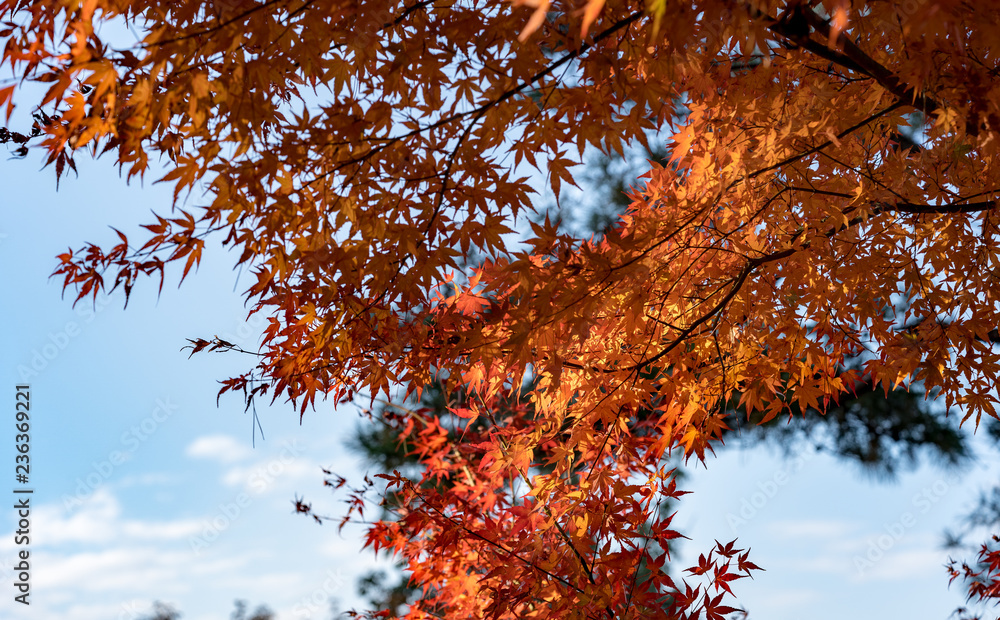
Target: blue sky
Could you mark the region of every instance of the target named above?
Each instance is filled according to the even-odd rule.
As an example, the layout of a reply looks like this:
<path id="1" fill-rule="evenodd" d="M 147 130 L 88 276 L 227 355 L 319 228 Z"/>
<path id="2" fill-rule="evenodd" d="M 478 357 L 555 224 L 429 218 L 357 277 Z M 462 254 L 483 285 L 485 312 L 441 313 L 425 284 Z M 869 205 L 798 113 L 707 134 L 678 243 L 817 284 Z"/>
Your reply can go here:
<path id="1" fill-rule="evenodd" d="M 233 255 L 217 247 L 207 252 L 200 271 L 177 290 L 177 273 L 170 274 L 159 300 L 153 281 L 137 286 L 125 312 L 119 295 L 100 299 L 97 310 L 62 297 L 60 281 L 48 278 L 60 253 L 85 241 L 108 242 L 114 238 L 109 223 L 126 232 L 170 209 L 169 188 L 152 184 L 127 186 L 109 161 L 81 162 L 81 179 L 66 178 L 57 193 L 52 170 L 40 171 L 35 153 L 26 160 L 0 159 L 0 279 L 2 393 L 6 394 L 0 460 L 13 481 L 13 389 L 28 368 L 32 394 L 32 604 L 27 609 L 13 601 L 14 510 L 0 510 L 0 618 L 133 620 L 149 610 L 153 599 L 172 603 L 190 620 L 226 619 L 236 598 L 270 605 L 281 619 L 328 618 L 328 600 L 337 598 L 342 609 L 355 605 L 354 578 L 376 562 L 369 552 L 361 550 L 361 529 L 319 525 L 292 512 L 292 498 L 303 495 L 321 512 L 338 514 L 342 504 L 322 486 L 321 466 L 358 481 L 363 469 L 344 445 L 358 419 L 357 410 L 321 404 L 302 419 L 287 403 L 258 409 L 266 440 L 252 441 L 252 421 L 238 397 L 224 396 L 216 408 L 217 381 L 241 372 L 250 361 L 239 354 L 199 354 L 188 360 L 185 338 L 220 336 L 252 350 L 261 327 L 247 320 Z M 963 601 L 958 587 L 948 590 L 940 532 L 969 506 L 979 488 L 997 479 L 996 453 L 979 446 L 984 460 L 955 477 L 927 466 L 889 486 L 866 482 L 853 470 L 819 453 L 788 462 L 762 449 L 728 449 L 685 481 L 688 491 L 675 522 L 692 539 L 681 547 L 681 561 L 695 563 L 699 552 L 736 537 L 766 571 L 736 584 L 736 592 L 753 617 L 771 620 L 898 617 L 945 618 Z"/>

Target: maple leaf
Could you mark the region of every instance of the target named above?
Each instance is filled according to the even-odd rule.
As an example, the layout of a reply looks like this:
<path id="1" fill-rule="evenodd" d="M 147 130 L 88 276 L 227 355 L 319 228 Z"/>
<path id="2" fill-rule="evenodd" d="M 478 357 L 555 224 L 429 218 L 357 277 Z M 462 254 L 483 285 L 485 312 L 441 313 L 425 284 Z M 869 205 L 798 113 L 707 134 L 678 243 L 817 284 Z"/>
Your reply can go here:
<path id="1" fill-rule="evenodd" d="M 649 576 L 650 583 L 633 588 L 656 495 L 681 497 L 657 471 L 675 448 L 703 459 L 725 432 L 725 405 L 733 400 L 765 422 L 796 408 L 823 410 L 842 396 L 844 362 L 865 351 L 864 380 L 887 388 L 918 380 L 969 419 L 996 415 L 1000 355 L 983 340 L 998 328 L 1000 90 L 991 61 L 1000 42 L 1000 11 L 988 3 L 826 2 L 821 10 L 806 2 L 646 2 L 535 0 L 461 5 L 363 0 L 348 12 L 329 3 L 280 0 L 208 10 L 204 3 L 94 0 L 0 0 L 5 46 L 0 66 L 42 90 L 6 85 L 0 91 L 9 123 L 15 104 L 38 110 L 34 126 L 0 132 L 15 157 L 42 148 L 58 180 L 83 153 L 108 154 L 130 180 L 163 161 L 159 179 L 185 207 L 145 225 L 143 239 L 61 253 L 55 272 L 80 301 L 113 283 L 136 295 L 139 281 L 177 263 L 181 282 L 198 270 L 208 238 L 221 240 L 255 276 L 245 292 L 250 312 L 270 316 L 256 366 L 223 382 L 220 392 L 288 398 L 302 415 L 320 399 L 342 404 L 361 392 L 380 398 L 402 384 L 413 393 L 441 380 L 451 412 L 443 423 L 414 409 L 392 422 L 423 472 L 411 486 L 391 477 L 398 523 L 375 522 L 369 544 L 397 552 L 423 593 L 410 615 L 460 618 L 685 617 L 726 615 L 733 581 L 758 567 L 730 544 L 702 554 L 688 581 Z M 574 167 L 589 147 L 614 157 L 657 139 L 671 151 L 630 188 L 628 210 L 604 236 L 572 239 L 554 217 L 532 217 L 536 178 L 557 195 L 580 179 Z M 105 38 L 115 22 L 143 23 L 142 44 L 121 52 Z M 913 146 L 901 147 L 899 127 L 920 116 Z M 191 352 L 233 349 L 226 341 L 194 339 Z M 347 514 L 362 514 L 367 500 L 355 492 Z"/>

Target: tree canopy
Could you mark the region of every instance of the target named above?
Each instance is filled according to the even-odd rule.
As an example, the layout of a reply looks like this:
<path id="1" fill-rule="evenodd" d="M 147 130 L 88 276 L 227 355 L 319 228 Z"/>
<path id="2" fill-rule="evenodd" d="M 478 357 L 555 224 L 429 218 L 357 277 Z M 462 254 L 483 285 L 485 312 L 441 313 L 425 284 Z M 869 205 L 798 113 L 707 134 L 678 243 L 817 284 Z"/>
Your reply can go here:
<path id="1" fill-rule="evenodd" d="M 304 412 L 320 398 L 340 402 L 441 382 L 449 398 L 449 417 L 431 418 L 402 409 L 393 423 L 424 464 L 423 484 L 387 473 L 400 498 L 394 519 L 374 523 L 367 542 L 403 557 L 422 595 L 408 610 L 409 617 L 500 618 L 718 618 L 731 611 L 731 583 L 758 568 L 734 543 L 718 543 L 681 577 L 663 571 L 669 541 L 679 536 L 657 506 L 680 497 L 667 456 L 703 459 L 725 433 L 734 407 L 761 423 L 811 409 L 825 411 L 860 391 L 916 384 L 966 420 L 996 415 L 1000 278 L 997 139 L 1000 133 L 1000 7 L 952 0 L 647 1 L 641 4 L 601 0 L 216 0 L 212 3 L 150 0 L 1 0 L 3 67 L 17 77 L 0 88 L 0 106 L 31 105 L 35 125 L 0 132 L 17 154 L 39 147 L 59 179 L 80 155 L 108 153 L 131 180 L 162 164 L 176 199 L 174 213 L 156 215 L 143 237 L 63 253 L 56 272 L 80 300 L 120 286 L 127 297 L 143 275 L 164 278 L 173 262 L 186 278 L 212 237 L 239 251 L 238 263 L 255 275 L 246 300 L 269 320 L 257 366 L 224 382 L 223 391 L 288 398 Z M 603 234 L 581 240 L 534 213 L 535 192 L 575 183 L 572 168 L 589 149 L 615 155 L 664 134 L 668 156 L 631 185 L 628 208 Z M 194 351 L 227 345 L 199 338 Z"/>

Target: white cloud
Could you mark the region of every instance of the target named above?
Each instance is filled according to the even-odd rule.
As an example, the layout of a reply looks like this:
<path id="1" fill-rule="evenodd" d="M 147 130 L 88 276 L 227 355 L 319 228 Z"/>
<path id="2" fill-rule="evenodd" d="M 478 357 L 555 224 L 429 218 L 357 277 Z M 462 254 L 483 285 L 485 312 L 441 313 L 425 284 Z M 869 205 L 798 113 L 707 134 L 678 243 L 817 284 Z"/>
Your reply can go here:
<path id="1" fill-rule="evenodd" d="M 62 505 L 54 503 L 40 505 L 32 511 L 31 529 L 36 535 L 32 537 L 32 544 L 37 547 L 57 547 L 66 543 L 87 544 L 105 544 L 115 541 L 181 540 L 196 533 L 202 525 L 201 521 L 190 519 L 159 521 L 123 520 L 120 501 L 106 488 L 99 488 L 89 498 L 82 500 L 80 506 L 70 514 L 66 513 Z M 12 535 L 0 536 L 0 552 L 12 552 L 15 548 Z"/>
<path id="2" fill-rule="evenodd" d="M 267 457 L 253 463 L 232 466 L 222 475 L 222 482 L 228 486 L 242 486 L 244 491 L 257 495 L 273 490 L 279 486 L 293 480 L 321 480 L 321 468 L 319 464 L 304 456 L 305 450 L 301 442 L 292 440 L 270 446 Z"/>
<path id="3" fill-rule="evenodd" d="M 38 570 L 33 584 L 40 590 L 61 590 L 85 584 L 89 591 L 143 591 L 151 584 L 160 584 L 161 589 L 170 589 L 178 567 L 191 562 L 191 555 L 183 551 L 166 551 L 152 547 L 118 547 L 99 551 L 78 553 L 67 556 L 40 554 L 38 558 L 39 566 L 44 565 L 44 570 Z"/>
<path id="4" fill-rule="evenodd" d="M 133 475 L 125 477 L 118 483 L 118 487 L 125 488 L 136 486 L 146 487 L 156 485 L 167 485 L 177 483 L 179 479 L 177 476 L 160 473 L 150 473 L 139 475 Z"/>
<path id="5" fill-rule="evenodd" d="M 787 538 L 805 538 L 827 540 L 844 537 L 857 530 L 858 524 L 842 520 L 816 520 L 804 519 L 802 520 L 787 520 L 770 523 L 768 527 L 772 534 Z"/>
<path id="6" fill-rule="evenodd" d="M 253 494 L 260 494 L 277 488 L 279 480 L 287 481 L 296 480 L 321 479 L 322 473 L 318 464 L 306 459 L 291 461 L 285 461 L 277 458 L 247 466 L 229 468 L 223 475 L 222 479 L 223 483 L 229 486 L 243 486 L 245 490 Z"/>
<path id="7" fill-rule="evenodd" d="M 224 463 L 231 463 L 246 459 L 252 454 L 252 450 L 243 443 L 228 435 L 210 435 L 197 438 L 188 446 L 185 452 L 187 456 L 195 458 L 205 458 L 215 460 Z"/>
<path id="8" fill-rule="evenodd" d="M 759 605 L 750 606 L 749 611 L 760 613 L 750 615 L 760 617 L 773 617 L 777 611 L 789 611 L 793 612 L 804 609 L 808 609 L 822 599 L 821 593 L 813 589 L 784 589 L 776 588 L 768 593 L 765 600 Z"/>
<path id="9" fill-rule="evenodd" d="M 931 548 L 904 550 L 890 550 L 881 561 L 874 562 L 872 568 L 864 574 L 864 580 L 895 581 L 910 581 L 918 577 L 932 577 L 944 574 L 942 567 L 947 559 L 947 554 L 939 550 Z"/>
<path id="10" fill-rule="evenodd" d="M 343 609 L 359 605 L 353 588 L 356 576 L 375 560 L 368 552 L 361 552 L 359 540 L 339 537 L 336 527 L 321 527 L 293 513 L 290 500 L 315 485 L 314 497 L 318 499 L 323 477 L 318 461 L 309 459 L 296 441 L 269 444 L 267 452 L 254 453 L 257 458 L 225 466 L 252 500 L 234 516 L 217 507 L 235 502 L 233 490 L 220 486 L 215 476 L 198 476 L 197 482 L 220 494 L 193 513 L 180 502 L 161 503 L 154 500 L 167 483 L 175 487 L 184 482 L 183 474 L 144 474 L 117 485 L 102 485 L 68 511 L 61 501 L 32 505 L 31 614 L 32 620 L 137 620 L 148 615 L 155 600 L 172 603 L 187 620 L 216 620 L 228 617 L 234 599 L 247 599 L 253 607 L 264 602 L 279 613 L 278 620 L 328 620 L 329 599 L 340 599 Z M 15 551 L 12 530 L 0 531 L 0 578 L 10 585 Z M 191 542 L 213 525 L 221 514 L 228 518 L 227 526 L 214 529 L 209 544 L 194 551 Z M 24 608 L 6 596 L 0 600 L 0 619 L 24 617 Z M 203 454 L 210 441 L 192 442 L 193 452 Z M 126 485 L 131 490 L 125 495 L 118 495 Z"/>

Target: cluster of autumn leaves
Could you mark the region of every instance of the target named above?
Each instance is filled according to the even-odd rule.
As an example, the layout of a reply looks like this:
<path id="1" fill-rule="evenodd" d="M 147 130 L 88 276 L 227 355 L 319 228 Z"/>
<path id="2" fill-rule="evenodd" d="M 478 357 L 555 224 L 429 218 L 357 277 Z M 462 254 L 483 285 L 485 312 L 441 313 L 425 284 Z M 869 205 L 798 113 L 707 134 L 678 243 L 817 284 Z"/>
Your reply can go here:
<path id="1" fill-rule="evenodd" d="M 891 387 L 916 381 L 970 419 L 995 414 L 1000 358 L 990 337 L 1000 323 L 998 224 L 1000 93 L 997 83 L 1000 12 L 956 0 L 903 2 L 779 1 L 526 2 L 534 11 L 497 0 L 236 0 L 205 3 L 146 0 L 2 0 L 3 66 L 21 80 L 48 85 L 40 101 L 22 101 L 16 82 L 0 89 L 0 105 L 38 106 L 46 119 L 33 141 L 61 176 L 79 155 L 108 153 L 131 179 L 163 164 L 162 177 L 192 204 L 146 226 L 146 238 L 64 253 L 56 272 L 82 299 L 121 285 L 127 296 L 143 275 L 164 278 L 171 262 L 188 275 L 212 237 L 241 250 L 239 263 L 256 274 L 247 299 L 269 318 L 258 367 L 225 382 L 223 390 L 291 399 L 303 412 L 321 398 L 338 402 L 441 381 L 456 398 L 447 421 L 401 413 L 397 430 L 422 458 L 423 481 L 388 476 L 400 499 L 394 518 L 374 523 L 368 542 L 401 554 L 422 594 L 410 617 L 723 617 L 731 582 L 756 568 L 741 549 L 720 542 L 681 578 L 667 574 L 664 551 L 677 534 L 656 506 L 679 495 L 665 460 L 674 453 L 702 459 L 719 439 L 734 402 L 763 419 L 830 405 L 861 384 Z M 574 179 L 570 168 L 589 148 L 613 153 L 666 132 L 671 157 L 634 182 L 629 210 L 605 236 L 579 241 L 531 214 L 541 175 L 555 194 Z M 102 23 L 131 25 L 141 32 L 138 42 L 100 35 Z M 916 124 L 920 143 L 901 143 L 899 126 Z"/>

